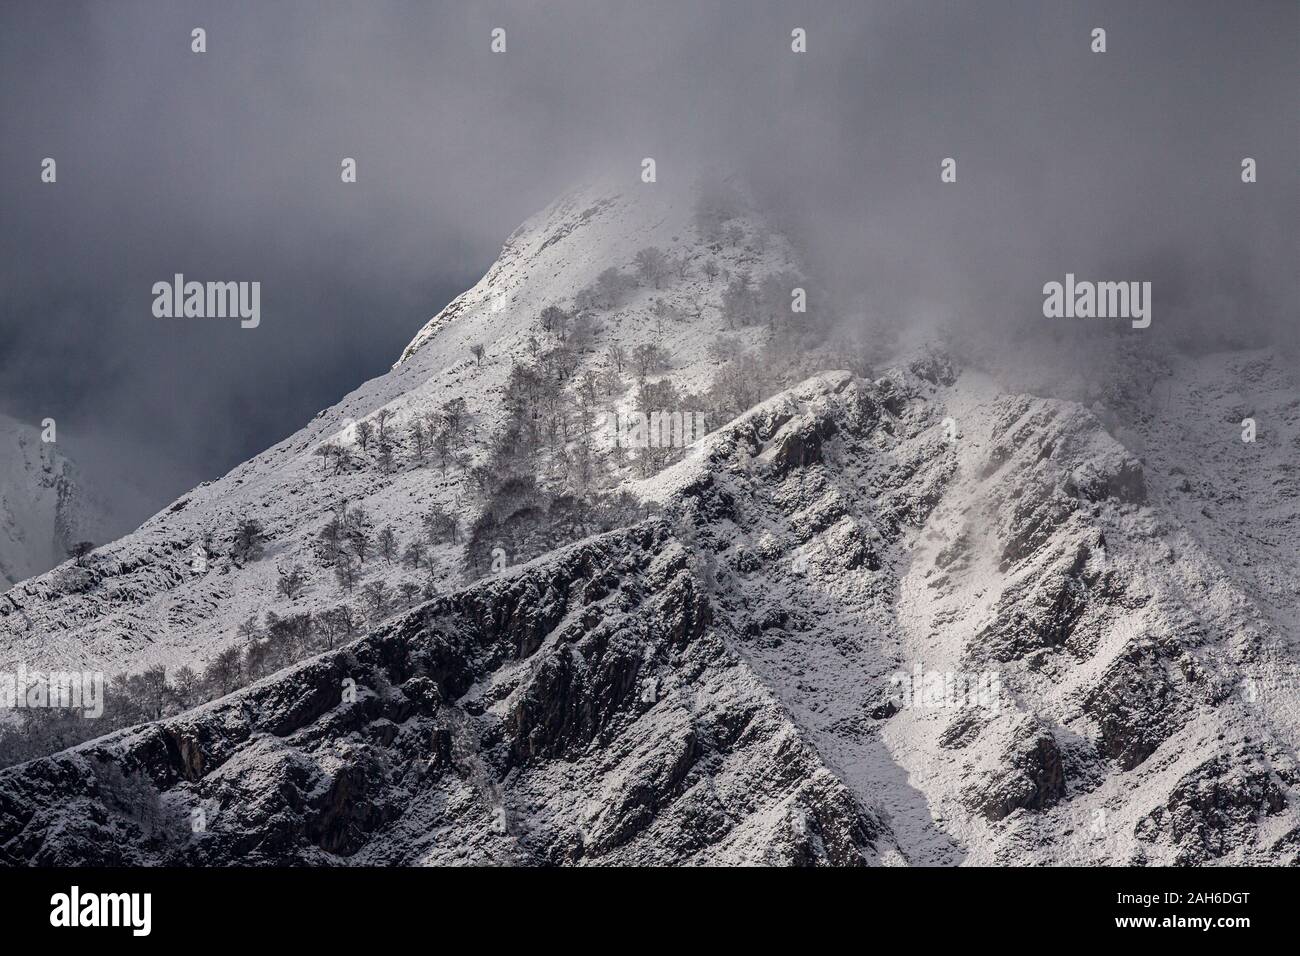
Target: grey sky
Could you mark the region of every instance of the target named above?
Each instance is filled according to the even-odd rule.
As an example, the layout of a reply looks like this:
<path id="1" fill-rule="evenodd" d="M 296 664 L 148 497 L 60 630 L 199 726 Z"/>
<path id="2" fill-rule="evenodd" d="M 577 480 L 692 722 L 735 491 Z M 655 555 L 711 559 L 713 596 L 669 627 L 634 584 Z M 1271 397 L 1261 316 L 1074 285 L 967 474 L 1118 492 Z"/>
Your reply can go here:
<path id="1" fill-rule="evenodd" d="M 480 276 L 520 220 L 590 173 L 656 156 L 661 180 L 702 161 L 737 167 L 813 252 L 824 274 L 902 323 L 932 312 L 995 328 L 1039 309 L 1043 282 L 1076 274 L 1155 282 L 1160 334 L 1183 346 L 1223 331 L 1295 336 L 1297 251 L 1296 84 L 1300 50 L 1300 7 L 1293 2 L 994 3 L 716 2 L 130 2 L 5 3 L 0 20 L 0 411 L 33 421 L 53 414 L 70 451 L 135 521 L 194 483 L 217 475 L 284 436 L 365 378 L 382 372 L 425 320 Z M 255 332 L 231 323 L 161 323 L 150 315 L 150 285 L 179 271 L 200 279 L 260 279 L 263 323 Z M 1260 182 L 1246 187 L 1237 175 L 1243 155 L 1258 159 Z M 958 159 L 958 184 L 941 186 L 937 164 L 946 155 Z M 339 184 L 341 157 L 359 159 L 359 184 Z M 489 54 L 489 30 L 507 28 L 509 53 Z M 58 159 L 58 186 L 39 183 L 39 161 Z M 789 53 L 791 27 L 808 29 L 809 53 Z M 1089 30 L 1107 29 L 1108 53 L 1089 53 Z M 192 27 L 207 28 L 208 53 L 189 52 Z"/>

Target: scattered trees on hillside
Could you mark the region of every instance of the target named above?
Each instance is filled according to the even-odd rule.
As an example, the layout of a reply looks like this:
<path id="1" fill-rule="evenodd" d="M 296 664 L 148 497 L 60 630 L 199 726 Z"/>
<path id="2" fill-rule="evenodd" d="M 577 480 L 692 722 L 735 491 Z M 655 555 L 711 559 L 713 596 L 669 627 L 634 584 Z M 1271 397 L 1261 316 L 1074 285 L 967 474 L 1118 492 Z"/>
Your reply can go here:
<path id="1" fill-rule="evenodd" d="M 342 533 L 348 552 L 363 565 L 372 549 L 371 519 L 363 507 L 348 508 L 344 505 L 340 513 Z"/>
<path id="2" fill-rule="evenodd" d="M 435 546 L 440 543 L 440 539 L 446 538 L 445 543 L 454 544 L 458 542 L 459 520 L 456 516 L 440 506 L 435 505 L 431 507 L 424 517 L 424 526 L 428 535 L 430 543 Z"/>
<path id="3" fill-rule="evenodd" d="M 335 574 L 339 583 L 347 592 L 351 593 L 360 576 L 360 564 L 351 554 L 344 553 L 333 565 Z"/>
<path id="4" fill-rule="evenodd" d="M 181 710 L 187 710 L 204 701 L 204 680 L 201 674 L 188 665 L 183 665 L 176 670 L 172 681 L 171 691 Z"/>
<path id="5" fill-rule="evenodd" d="M 359 632 L 362 625 L 362 618 L 350 605 L 342 604 L 327 612 L 324 617 L 329 623 L 330 642 L 326 646 L 332 649 L 334 645 L 333 641 L 338 640 L 341 644 L 355 637 Z"/>
<path id="6" fill-rule="evenodd" d="M 450 432 L 444 429 L 439 431 L 434 437 L 432 450 L 441 472 L 445 476 L 450 463 L 454 460 L 455 452 L 454 439 Z"/>
<path id="7" fill-rule="evenodd" d="M 734 336 L 719 335 L 709 344 L 708 349 L 709 356 L 716 361 L 724 362 L 733 360 L 743 353 L 744 348 L 739 338 Z"/>
<path id="8" fill-rule="evenodd" d="M 439 413 L 441 420 L 448 431 L 458 439 L 464 435 L 468 414 L 466 400 L 462 397 L 458 396 L 446 402 Z"/>
<path id="9" fill-rule="evenodd" d="M 391 563 L 397 555 L 398 545 L 396 531 L 391 525 L 386 525 L 379 533 L 376 538 L 376 549 L 386 563 Z"/>
<path id="10" fill-rule="evenodd" d="M 393 443 L 386 437 L 382 437 L 378 440 L 376 454 L 376 461 L 382 471 L 386 474 L 391 474 L 394 469 L 396 463 Z"/>
<path id="11" fill-rule="evenodd" d="M 333 442 L 326 442 L 317 448 L 315 454 L 321 457 L 325 468 L 328 469 L 332 458 L 334 466 L 332 474 L 336 476 L 351 466 L 356 459 L 350 447 Z"/>
<path id="12" fill-rule="evenodd" d="M 730 328 L 754 324 L 758 314 L 758 301 L 749 273 L 741 273 L 733 276 L 724 290 L 722 298 L 722 312 Z"/>
<path id="13" fill-rule="evenodd" d="M 605 438 L 607 417 L 627 391 L 626 371 L 636 382 L 633 407 L 641 414 L 705 412 L 718 424 L 777 390 L 791 371 L 806 327 L 791 307 L 793 289 L 803 286 L 799 275 L 786 271 L 755 280 L 743 270 L 729 276 L 713 257 L 701 262 L 703 276 L 727 278 L 720 309 L 730 328 L 765 324 L 773 333 L 761 354 L 750 355 L 737 335 L 720 335 L 708 347 L 708 355 L 721 366 L 706 395 L 681 395 L 667 375 L 672 358 L 659 339 L 630 348 L 611 342 L 598 363 L 583 367 L 600 334 L 598 313 L 617 307 L 636 284 L 658 288 L 689 273 L 690 256 L 673 257 L 651 245 L 637 252 L 631 273 L 610 267 L 576 295 L 571 307 L 551 303 L 539 312 L 540 328 L 525 353 L 511 363 L 501 400 L 506 415 L 480 461 L 472 462 L 466 449 L 467 411 L 464 398 L 411 417 L 399 434 L 392 428 L 393 414 L 385 408 L 357 426 L 353 455 L 366 462 L 373 447 L 379 467 L 391 472 L 400 449 L 406 466 L 434 465 L 445 476 L 459 467 L 490 517 L 466 530 L 467 541 L 481 548 L 488 530 L 515 528 L 525 540 L 530 521 L 546 529 L 537 539 L 563 540 L 568 531 L 552 527 L 563 517 L 579 530 L 590 525 L 581 508 L 555 507 L 568 496 L 594 508 L 606 499 L 610 474 L 630 461 L 645 476 L 682 456 L 681 448 L 631 448 Z M 373 538 L 368 525 L 346 509 L 318 534 L 317 553 L 348 591 L 364 588 L 368 558 L 377 552 L 389 565 L 399 560 L 409 569 L 435 571 L 430 549 L 462 543 L 459 520 L 440 507 L 421 517 L 425 539 L 400 543 L 391 525 Z M 696 225 L 716 243 L 746 241 L 743 198 L 732 187 L 715 185 L 696 206 Z M 700 317 L 705 306 L 699 296 L 683 310 L 681 298 L 653 297 L 648 307 L 661 337 L 669 324 Z M 329 443 L 316 452 L 338 472 L 345 460 Z M 482 343 L 469 347 L 477 364 L 486 356 Z M 482 553 L 468 559 L 473 570 L 481 571 Z"/>
<path id="14" fill-rule="evenodd" d="M 775 367 L 761 361 L 751 353 L 742 353 L 726 363 L 716 374 L 711 388 L 701 402 L 715 410 L 720 421 L 725 421 L 742 413 L 778 390 L 780 386 L 780 380 Z"/>
<path id="15" fill-rule="evenodd" d="M 335 454 L 338 446 L 331 442 L 325 442 L 316 448 L 314 454 L 322 459 L 323 466 L 324 470 L 329 470 L 330 460 Z"/>
<path id="16" fill-rule="evenodd" d="M 335 471 L 336 475 L 345 470 L 351 467 L 355 460 L 355 457 L 351 449 L 347 446 L 338 446 L 335 453 L 336 466 Z"/>
<path id="17" fill-rule="evenodd" d="M 625 293 L 633 285 L 633 281 L 614 267 L 609 267 L 602 271 L 597 277 L 595 285 L 591 291 L 591 307 L 602 310 L 610 310 L 619 305 Z"/>
<path id="18" fill-rule="evenodd" d="M 230 646 L 220 651 L 204 673 L 204 683 L 214 696 L 224 696 L 239 687 L 244 676 L 242 657 L 239 647 Z"/>
<path id="19" fill-rule="evenodd" d="M 590 350 L 601 331 L 593 313 L 588 311 L 578 313 L 574 316 L 566 345 L 569 350 L 575 354 Z"/>
<path id="20" fill-rule="evenodd" d="M 255 518 L 242 518 L 237 527 L 231 550 L 231 555 L 235 560 L 244 563 L 259 559 L 263 553 L 266 536 L 262 523 Z"/>
<path id="21" fill-rule="evenodd" d="M 614 367 L 618 373 L 622 373 L 626 359 L 626 351 L 622 345 L 615 344 L 608 347 L 606 352 L 607 362 L 610 366 Z"/>
<path id="22" fill-rule="evenodd" d="M 671 413 L 679 412 L 684 416 L 695 410 L 695 401 L 682 394 L 670 379 L 665 378 L 655 382 L 641 381 L 637 387 L 635 410 L 653 424 L 655 420 L 652 416 L 667 411 Z M 646 447 L 634 449 L 632 453 L 642 477 L 646 477 L 681 459 L 685 453 L 685 446 L 652 442 Z"/>
<path id="23" fill-rule="evenodd" d="M 377 623 L 387 616 L 391 597 L 388 585 L 382 580 L 368 582 L 362 590 L 362 599 L 367 609 L 369 618 L 372 624 Z"/>
<path id="24" fill-rule="evenodd" d="M 593 412 L 599 400 L 600 392 L 600 377 L 595 371 L 589 370 L 577 380 L 577 401 L 584 417 L 589 417 Z"/>
<path id="25" fill-rule="evenodd" d="M 303 593 L 308 582 L 306 574 L 299 564 L 294 563 L 287 569 L 278 569 L 277 593 L 290 600 L 294 600 Z"/>
<path id="26" fill-rule="evenodd" d="M 522 563 L 565 544 L 589 535 L 634 523 L 650 513 L 645 506 L 625 493 L 614 496 L 583 499 L 571 494 L 555 494 L 533 486 L 525 494 L 522 480 L 516 480 L 513 487 L 496 496 L 470 529 L 466 544 L 466 568 L 476 575 L 487 573 L 492 566 L 494 549 L 501 549 L 511 564 Z"/>
<path id="27" fill-rule="evenodd" d="M 417 570 L 425 566 L 427 562 L 428 548 L 423 540 L 416 538 L 409 543 L 403 554 L 403 564 L 408 567 Z"/>
<path id="28" fill-rule="evenodd" d="M 235 642 L 219 651 L 202 672 L 183 665 L 169 675 L 160 664 L 136 674 L 116 674 L 105 683 L 103 716 L 93 720 L 70 708 L 18 708 L 14 722 L 0 722 L 0 767 L 55 752 L 118 729 L 175 714 L 226 695 L 307 656 L 335 648 L 359 635 L 367 618 L 348 603 L 314 614 L 308 612 L 284 615 L 268 611 L 260 622 L 255 616 L 244 621 L 235 632 Z M 436 592 L 407 583 L 400 586 L 400 602 L 384 582 L 371 582 L 362 593 L 372 623 L 395 610 L 409 607 L 420 597 L 431 598 Z"/>
<path id="29" fill-rule="evenodd" d="M 407 581 L 403 581 L 398 586 L 397 590 L 403 607 L 410 608 L 416 603 L 421 591 L 420 587 L 413 582 Z"/>
<path id="30" fill-rule="evenodd" d="M 368 446 L 374 434 L 374 425 L 368 420 L 364 419 L 357 422 L 354 429 L 357 444 L 363 453 L 368 450 Z"/>
<path id="31" fill-rule="evenodd" d="M 408 433 L 413 454 L 417 462 L 424 463 L 428 446 L 428 437 L 429 433 L 421 417 L 417 416 L 412 419 L 408 429 Z"/>
<path id="32" fill-rule="evenodd" d="M 634 260 L 638 275 L 642 282 L 651 285 L 657 289 L 661 288 L 663 282 L 671 276 L 673 271 L 673 264 L 665 253 L 657 247 L 651 246 L 639 250 L 635 255 Z"/>
<path id="33" fill-rule="evenodd" d="M 337 475 L 356 464 L 364 466 L 371 462 L 387 475 L 393 473 L 403 461 L 416 468 L 426 463 L 431 451 L 444 474 L 452 465 L 460 464 L 470 417 L 465 399 L 458 396 L 441 407 L 421 414 L 412 414 L 403 428 L 396 428 L 397 413 L 384 406 L 370 418 L 359 421 L 351 428 L 355 444 L 326 441 L 316 448 L 314 454 L 320 457 L 326 471 L 333 462 L 333 474 Z"/>
<path id="34" fill-rule="evenodd" d="M 632 366 L 639 381 L 645 379 L 647 375 L 659 372 L 667 368 L 669 360 L 669 354 L 661 346 L 651 343 L 643 343 L 634 349 L 632 355 Z"/>
<path id="35" fill-rule="evenodd" d="M 599 372 L 598 381 L 602 394 L 608 397 L 621 393 L 625 387 L 623 379 L 619 371 L 612 365 L 607 365 Z"/>
<path id="36" fill-rule="evenodd" d="M 553 304 L 543 309 L 540 315 L 540 319 L 543 329 L 554 336 L 560 341 L 564 341 L 568 328 L 571 315 Z"/>

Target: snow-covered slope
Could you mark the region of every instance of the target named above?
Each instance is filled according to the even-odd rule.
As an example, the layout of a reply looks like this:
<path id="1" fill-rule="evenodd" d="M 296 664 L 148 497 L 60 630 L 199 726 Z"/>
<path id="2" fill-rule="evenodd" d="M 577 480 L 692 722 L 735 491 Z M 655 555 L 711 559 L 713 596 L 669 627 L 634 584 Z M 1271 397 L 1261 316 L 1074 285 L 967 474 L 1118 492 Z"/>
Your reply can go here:
<path id="1" fill-rule="evenodd" d="M 1242 683 L 1278 689 L 1296 678 L 1294 636 L 1273 626 L 1162 505 L 1142 463 L 1110 436 L 1093 413 L 1073 402 L 1002 394 L 989 380 L 931 355 L 874 381 L 828 372 L 769 400 L 707 438 L 688 458 L 638 488 L 665 508 L 633 527 L 594 537 L 425 605 L 350 646 L 297 666 L 213 705 L 0 773 L 0 852 L 13 863 L 740 863 L 823 864 L 1296 863 L 1300 849 L 1295 694 L 1251 693 Z M 207 825 L 197 833 L 189 822 L 202 806 Z M 922 681 L 905 697 L 900 677 Z M 969 688 L 953 679 L 993 676 Z"/>
<path id="2" fill-rule="evenodd" d="M 71 543 L 80 540 L 100 541 L 104 522 L 103 512 L 90 501 L 79 481 L 75 466 L 58 448 L 57 443 L 43 443 L 40 429 L 0 415 L 0 592 L 20 580 L 46 571 L 65 560 Z"/>
<path id="3" fill-rule="evenodd" d="M 69 589 L 56 573 L 25 581 L 0 599 L 0 666 L 91 666 L 111 672 L 206 661 L 233 640 L 236 625 L 251 615 L 322 610 L 347 597 L 328 573 L 318 573 L 304 596 L 292 602 L 276 596 L 277 570 L 296 562 L 313 567 L 311 541 L 341 501 L 367 509 L 377 528 L 392 523 L 404 539 L 422 534 L 419 520 L 432 504 L 449 507 L 468 525 L 475 510 L 466 468 L 415 464 L 403 438 L 394 472 L 387 475 L 373 463 L 334 475 L 315 453 L 327 441 L 357 448 L 356 423 L 386 409 L 393 416 L 388 427 L 400 435 L 414 419 L 457 397 L 468 403 L 469 453 L 480 463 L 503 417 L 502 391 L 514 361 L 531 358 L 534 340 L 546 338 L 538 316 L 548 304 L 572 309 L 574 296 L 610 267 L 629 273 L 638 250 L 654 245 L 686 268 L 655 286 L 638 286 L 600 316 L 600 330 L 580 357 L 575 375 L 597 366 L 609 344 L 619 344 L 629 355 L 638 345 L 655 342 L 671 353 L 671 378 L 684 390 L 705 388 L 719 363 L 708 356 L 707 346 L 726 326 L 719 307 L 729 273 L 749 270 L 756 278 L 797 267 L 789 245 L 750 214 L 730 222 L 745 238 L 732 243 L 705 243 L 695 223 L 695 192 L 639 185 L 588 187 L 564 197 L 517 229 L 486 276 L 419 331 L 391 372 L 366 383 L 285 440 L 215 481 L 203 484 L 97 554 L 89 580 Z M 260 520 L 269 537 L 265 558 L 245 565 L 225 558 L 240 518 Z M 450 546 L 435 550 L 441 587 L 459 578 L 459 553 Z M 205 571 L 195 572 L 194 548 L 210 537 Z M 759 324 L 740 332 L 750 345 L 761 344 L 768 332 Z M 394 567 L 386 578 L 395 587 L 403 573 Z M 481 363 L 470 352 L 476 343 L 486 348 Z M 406 577 L 423 583 L 427 576 L 413 571 Z"/>
<path id="4" fill-rule="evenodd" d="M 211 704 L 0 772 L 0 857 L 15 863 L 972 863 L 1296 863 L 1300 855 L 1298 564 L 1300 409 L 1293 369 L 1271 352 L 1168 362 L 1164 405 L 1132 401 L 1121 388 L 1105 403 L 1016 388 L 940 353 L 924 352 L 871 379 L 840 370 L 811 376 L 723 425 L 667 470 L 622 485 L 657 511 L 469 584 L 456 578 L 457 545 L 439 546 L 441 595 L 378 625 L 360 640 L 293 666 Z M 455 397 L 467 401 L 475 461 L 500 427 L 510 363 L 530 356 L 545 306 L 567 306 L 607 268 L 628 269 L 637 250 L 654 244 L 687 266 L 655 287 L 644 283 L 600 316 L 602 329 L 577 362 L 592 368 L 608 345 L 664 344 L 677 382 L 702 392 L 719 369 L 707 346 L 727 326 L 719 309 L 728 274 L 795 271 L 796 255 L 751 214 L 737 221 L 739 238 L 720 243 L 699 234 L 692 197 L 634 188 L 587 190 L 561 200 L 514 233 L 491 272 L 419 333 L 394 367 L 261 456 L 188 495 L 103 552 L 76 589 L 47 574 L 0 596 L 0 665 L 65 663 L 119 669 L 209 661 L 252 613 L 323 610 L 346 596 L 323 572 L 296 598 L 276 595 L 276 567 L 313 564 L 313 538 L 343 499 L 412 537 L 430 504 L 474 510 L 466 466 L 328 469 L 315 452 L 327 441 L 356 446 L 356 422 L 388 408 L 394 427 Z M 270 533 L 265 557 L 245 562 L 228 556 L 236 521 L 256 517 Z M 374 560 L 364 573 L 393 585 L 421 573 Z M 1240 442 L 1241 418 L 1258 419 L 1257 442 Z M 764 341 L 764 326 L 740 330 L 752 345 Z"/>

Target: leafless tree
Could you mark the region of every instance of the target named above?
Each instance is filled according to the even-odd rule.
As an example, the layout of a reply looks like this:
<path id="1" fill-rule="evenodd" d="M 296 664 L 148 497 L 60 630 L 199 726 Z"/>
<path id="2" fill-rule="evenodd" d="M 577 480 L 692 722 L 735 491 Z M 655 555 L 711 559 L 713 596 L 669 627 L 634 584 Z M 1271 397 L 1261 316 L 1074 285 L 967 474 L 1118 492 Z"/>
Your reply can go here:
<path id="1" fill-rule="evenodd" d="M 639 275 L 644 282 L 651 284 L 657 289 L 661 287 L 662 283 L 670 274 L 672 266 L 667 255 L 657 247 L 651 246 L 640 250 L 635 254 L 634 261 Z"/>
<path id="2" fill-rule="evenodd" d="M 77 566 L 85 566 L 85 559 L 94 551 L 95 547 L 94 543 L 89 541 L 78 541 L 71 546 L 67 551 L 68 556 L 74 558 Z"/>
<path id="3" fill-rule="evenodd" d="M 356 424 L 355 431 L 358 446 L 365 452 L 371 439 L 374 434 L 374 425 L 368 420 L 362 420 Z"/>

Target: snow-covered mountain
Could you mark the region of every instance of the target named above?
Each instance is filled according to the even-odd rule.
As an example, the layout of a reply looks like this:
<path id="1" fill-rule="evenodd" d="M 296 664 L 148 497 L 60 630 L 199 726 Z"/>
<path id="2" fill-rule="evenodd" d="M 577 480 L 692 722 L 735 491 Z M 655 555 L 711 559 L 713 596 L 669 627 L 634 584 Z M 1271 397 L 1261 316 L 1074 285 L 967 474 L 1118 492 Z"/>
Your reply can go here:
<path id="1" fill-rule="evenodd" d="M 56 442 L 43 442 L 40 428 L 0 415 L 0 592 L 19 580 L 43 573 L 66 559 L 69 546 L 80 540 L 101 541 L 105 524 L 103 511 L 90 500 L 70 459 L 59 450 Z"/>
<path id="2" fill-rule="evenodd" d="M 1268 351 L 1170 360 L 1156 406 L 1120 390 L 1105 403 L 1019 390 L 938 350 L 902 358 L 882 375 L 826 370 L 793 384 L 717 428 L 676 463 L 649 476 L 615 470 L 618 486 L 647 506 L 617 526 L 466 582 L 453 573 L 459 544 L 440 545 L 440 594 L 371 628 L 367 634 L 203 706 L 0 772 L 0 858 L 14 863 L 355 864 L 520 863 L 1030 864 L 1201 863 L 1294 864 L 1300 860 L 1300 628 L 1297 624 L 1300 408 L 1294 369 Z M 626 269 L 638 250 L 654 244 L 685 265 L 674 276 L 640 286 L 603 312 L 596 344 L 577 359 L 593 366 L 607 346 L 660 343 L 671 356 L 669 375 L 701 394 L 725 371 L 710 343 L 729 330 L 721 306 L 730 275 L 798 272 L 797 255 L 750 211 L 726 240 L 701 229 L 695 199 L 636 190 L 592 190 L 561 201 L 512 235 L 496 267 L 418 334 L 397 365 L 267 453 L 188 495 L 103 553 L 90 586 L 69 594 L 48 574 L 0 597 L 4 662 L 58 661 L 118 669 L 209 661 L 254 610 L 324 609 L 347 595 L 321 574 L 301 596 L 277 596 L 275 565 L 311 559 L 315 537 L 343 497 L 414 536 L 416 517 L 435 504 L 477 509 L 471 464 L 330 470 L 316 452 L 323 442 L 356 443 L 356 422 L 388 407 L 397 421 L 458 396 L 468 403 L 479 461 L 502 423 L 510 359 L 527 362 L 546 305 L 569 306 L 608 267 Z M 268 529 L 267 553 L 256 561 L 228 557 L 235 522 L 251 513 Z M 395 582 L 415 572 L 376 561 L 366 574 Z M 759 322 L 739 331 L 753 348 L 771 333 Z M 1243 417 L 1260 422 L 1255 442 L 1240 441 Z"/>
<path id="3" fill-rule="evenodd" d="M 469 467 L 414 464 L 409 441 L 403 437 L 398 466 L 389 474 L 374 464 L 333 473 L 316 452 L 330 442 L 358 451 L 357 423 L 390 413 L 389 431 L 405 436 L 409 424 L 457 397 L 465 401 L 468 432 L 464 454 L 481 464 L 504 416 L 502 394 L 513 364 L 535 356 L 537 341 L 548 337 L 538 316 L 549 304 L 572 309 L 575 297 L 611 267 L 630 275 L 638 250 L 656 246 L 672 259 L 674 275 L 630 289 L 600 315 L 600 332 L 577 356 L 571 379 L 603 363 L 607 346 L 618 343 L 630 357 L 616 402 L 626 403 L 633 390 L 630 356 L 639 345 L 656 343 L 672 356 L 671 378 L 683 389 L 701 390 L 720 366 L 707 347 L 727 328 L 720 306 L 729 275 L 746 270 L 758 277 L 799 268 L 790 245 L 749 212 L 728 219 L 731 241 L 702 241 L 694 192 L 596 186 L 569 194 L 521 226 L 506 242 L 499 259 L 479 283 L 460 296 L 419 332 L 390 372 L 366 383 L 285 440 L 215 481 L 202 484 L 144 523 L 137 531 L 101 549 L 86 581 L 69 588 L 56 573 L 29 579 L 0 598 L 0 669 L 40 660 L 46 666 L 93 667 L 113 672 L 159 663 L 169 667 L 206 660 L 233 641 L 238 623 L 260 612 L 322 609 L 345 598 L 344 589 L 323 573 L 296 604 L 277 597 L 278 571 L 295 562 L 311 566 L 315 536 L 342 501 L 367 509 L 376 529 L 391 523 L 404 539 L 420 533 L 420 518 L 434 505 L 456 510 L 467 525 L 475 512 Z M 264 559 L 249 563 L 225 560 L 240 519 L 260 520 L 268 537 Z M 439 587 L 459 579 L 459 551 L 434 548 Z M 763 343 L 768 331 L 761 324 L 737 332 L 751 347 Z M 212 553 L 201 574 L 194 571 L 196 545 Z M 470 350 L 477 343 L 486 349 L 480 362 Z M 412 572 L 410 579 L 423 583 L 428 575 Z"/>

